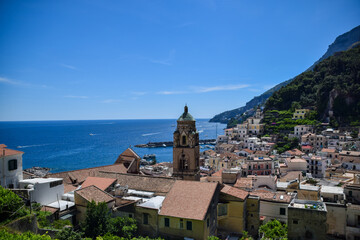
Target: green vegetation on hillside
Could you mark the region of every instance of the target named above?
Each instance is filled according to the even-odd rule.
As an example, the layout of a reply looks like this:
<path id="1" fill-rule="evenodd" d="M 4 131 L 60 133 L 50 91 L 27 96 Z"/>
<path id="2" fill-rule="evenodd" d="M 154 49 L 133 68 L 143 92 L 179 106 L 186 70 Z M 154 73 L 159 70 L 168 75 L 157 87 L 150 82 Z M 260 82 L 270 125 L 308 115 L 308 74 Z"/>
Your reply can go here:
<path id="1" fill-rule="evenodd" d="M 294 120 L 292 119 L 293 115 L 293 111 L 289 110 L 277 111 L 279 110 L 269 110 L 265 112 L 263 122 L 265 125 L 264 134 L 278 134 L 282 133 L 287 134 L 293 132 L 295 126 L 298 125 L 311 125 L 315 126 L 319 124 L 320 123 L 316 120 L 315 120 L 317 113 L 314 111 L 310 111 L 307 115 L 306 113 L 305 119 L 300 119 Z"/>
<path id="2" fill-rule="evenodd" d="M 278 90 L 282 87 L 285 86 L 294 80 L 296 78 L 292 78 L 275 86 L 259 96 L 254 97 L 253 99 L 246 103 L 246 105 L 235 109 L 218 114 L 211 119 L 210 122 L 216 122 L 227 123 L 233 118 L 241 121 L 241 115 L 250 109 L 258 105 L 263 105 L 269 97 L 273 95 L 274 92 Z M 320 62 L 337 53 L 337 52 L 344 51 L 348 50 L 348 49 L 356 46 L 356 44 L 359 44 L 360 38 L 360 25 L 351 30 L 337 37 L 333 43 L 329 46 L 326 52 L 322 57 L 305 71 L 313 70 L 316 65 Z M 282 108 L 278 110 L 283 110 Z"/>
<path id="3" fill-rule="evenodd" d="M 340 52 L 316 65 L 313 70 L 305 72 L 296 77 L 293 82 L 274 93 L 267 101 L 265 107 L 265 112 L 272 110 L 289 110 L 294 102 L 298 102 L 303 107 L 315 107 L 318 120 L 324 120 L 328 115 L 329 110 L 333 111 L 334 117 L 330 119 L 333 126 L 340 123 L 343 125 L 356 125 L 360 116 L 360 45 L 345 52 Z"/>

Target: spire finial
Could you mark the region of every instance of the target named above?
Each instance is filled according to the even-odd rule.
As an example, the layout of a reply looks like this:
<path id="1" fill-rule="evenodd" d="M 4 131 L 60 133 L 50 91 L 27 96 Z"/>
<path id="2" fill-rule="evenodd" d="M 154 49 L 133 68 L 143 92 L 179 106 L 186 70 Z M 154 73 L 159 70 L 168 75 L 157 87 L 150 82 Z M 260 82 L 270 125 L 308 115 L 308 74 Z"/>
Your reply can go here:
<path id="1" fill-rule="evenodd" d="M 185 114 L 188 113 L 188 109 L 187 104 L 185 104 L 184 111 Z"/>

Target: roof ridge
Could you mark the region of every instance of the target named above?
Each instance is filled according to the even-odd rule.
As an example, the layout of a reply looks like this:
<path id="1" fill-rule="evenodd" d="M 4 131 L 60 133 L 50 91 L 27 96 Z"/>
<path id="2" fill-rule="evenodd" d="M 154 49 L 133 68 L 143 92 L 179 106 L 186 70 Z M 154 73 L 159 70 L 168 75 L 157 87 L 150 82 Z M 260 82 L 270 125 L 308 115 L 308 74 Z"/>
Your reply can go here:
<path id="1" fill-rule="evenodd" d="M 54 174 L 65 173 L 69 173 L 77 171 L 88 170 L 94 169 L 98 168 L 111 166 L 116 165 L 124 165 L 121 163 L 116 163 L 112 164 L 101 166 L 87 168 L 72 170 L 60 172 L 47 174 L 46 176 L 49 175 Z"/>
<path id="2" fill-rule="evenodd" d="M 170 177 L 155 176 L 145 175 L 136 174 L 126 173 L 115 173 L 119 175 L 134 176 L 148 178 L 166 179 L 174 179 L 176 178 Z M 100 171 L 98 172 L 109 173 L 114 173 L 116 172 L 106 171 Z"/>
<path id="3" fill-rule="evenodd" d="M 74 191 L 76 192 L 92 187 L 94 187 L 107 195 L 114 199 L 115 199 L 112 195 L 102 190 L 96 186 L 95 185 L 92 185 L 88 186 L 84 188 L 81 188 Z M 86 200 L 91 201 L 83 196 L 81 197 L 84 197 Z"/>

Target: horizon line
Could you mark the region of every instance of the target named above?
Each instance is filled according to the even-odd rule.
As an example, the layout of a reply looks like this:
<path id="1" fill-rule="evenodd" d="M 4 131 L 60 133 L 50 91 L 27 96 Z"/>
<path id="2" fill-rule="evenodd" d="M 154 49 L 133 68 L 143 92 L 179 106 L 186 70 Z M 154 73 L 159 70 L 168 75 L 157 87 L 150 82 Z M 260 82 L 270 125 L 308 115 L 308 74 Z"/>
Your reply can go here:
<path id="1" fill-rule="evenodd" d="M 179 118 L 124 118 L 120 119 L 71 119 L 55 120 L 57 119 L 49 120 L 0 120 L 0 123 L 7 122 L 36 122 L 55 121 L 103 121 L 122 120 L 176 120 Z M 195 118 L 195 120 L 198 119 L 205 120 L 209 120 L 212 118 Z"/>

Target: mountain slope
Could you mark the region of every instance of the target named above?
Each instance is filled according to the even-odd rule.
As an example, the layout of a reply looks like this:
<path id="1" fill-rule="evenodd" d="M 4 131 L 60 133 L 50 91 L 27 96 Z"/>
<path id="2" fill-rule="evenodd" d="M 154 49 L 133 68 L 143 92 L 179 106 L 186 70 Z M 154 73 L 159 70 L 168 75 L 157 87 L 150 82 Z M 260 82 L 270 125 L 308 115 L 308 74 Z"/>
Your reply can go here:
<path id="1" fill-rule="evenodd" d="M 239 119 L 242 114 L 247 111 L 258 105 L 263 105 L 268 98 L 276 91 L 280 89 L 288 84 L 296 78 L 292 78 L 279 84 L 272 88 L 268 90 L 259 96 L 254 97 L 253 99 L 246 103 L 246 105 L 241 107 L 218 114 L 211 119 L 210 118 L 210 122 L 216 122 L 227 123 L 232 118 Z M 333 56 L 336 52 L 348 50 L 351 47 L 357 44 L 360 40 L 360 25 L 351 30 L 337 37 L 333 43 L 329 46 L 325 54 L 309 68 L 305 71 L 311 70 L 320 62 L 328 57 Z"/>
<path id="2" fill-rule="evenodd" d="M 330 121 L 333 127 L 353 125 L 360 125 L 360 44 L 346 51 L 336 53 L 332 56 L 318 63 L 314 68 L 297 76 L 291 83 L 277 91 L 269 98 L 265 105 L 265 113 L 270 110 L 290 110 L 294 104 L 299 105 L 303 108 L 313 108 L 317 113 L 317 119 L 321 121 Z"/>

